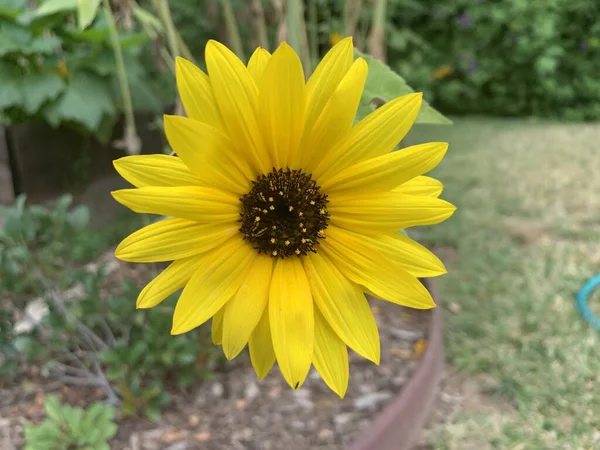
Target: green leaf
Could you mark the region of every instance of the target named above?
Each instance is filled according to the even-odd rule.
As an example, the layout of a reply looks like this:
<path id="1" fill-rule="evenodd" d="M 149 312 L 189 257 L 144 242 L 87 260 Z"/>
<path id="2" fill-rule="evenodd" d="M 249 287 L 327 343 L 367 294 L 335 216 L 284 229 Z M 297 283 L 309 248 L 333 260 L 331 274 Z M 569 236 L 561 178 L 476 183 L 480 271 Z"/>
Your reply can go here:
<path id="1" fill-rule="evenodd" d="M 0 22 L 0 57 L 12 53 L 20 53 L 27 51 L 30 42 L 33 36 L 30 31 L 13 23 L 5 22 Z"/>
<path id="2" fill-rule="evenodd" d="M 0 17 L 5 17 L 10 19 L 14 19 L 16 17 L 27 7 L 26 0 L 3 0 L 0 6 Z"/>
<path id="3" fill-rule="evenodd" d="M 101 0 L 77 0 L 78 25 L 81 30 L 83 30 L 89 26 L 92 22 L 96 16 Z"/>
<path id="4" fill-rule="evenodd" d="M 35 114 L 45 102 L 56 99 L 65 89 L 65 83 L 63 79 L 57 75 L 53 74 L 46 74 L 36 73 L 22 79 L 22 88 L 25 93 L 23 100 L 24 108 L 28 114 Z"/>
<path id="5" fill-rule="evenodd" d="M 139 32 L 135 33 L 131 33 L 120 36 L 120 42 L 122 50 L 127 50 L 133 47 L 138 46 L 150 40 L 150 38 L 148 34 L 144 32 Z"/>
<path id="6" fill-rule="evenodd" d="M 82 420 L 83 420 L 84 412 L 82 408 L 76 407 L 71 407 L 67 405 L 63 407 L 63 415 L 66 422 L 72 434 L 78 434 Z"/>
<path id="7" fill-rule="evenodd" d="M 78 230 L 82 230 L 89 224 L 90 218 L 90 213 L 88 208 L 84 205 L 79 205 L 70 212 L 67 217 L 67 222 L 74 228 Z"/>
<path id="8" fill-rule="evenodd" d="M 116 114 L 116 109 L 112 99 L 112 93 L 107 82 L 99 76 L 84 72 L 72 73 L 72 79 L 65 92 L 59 99 L 43 111 L 44 116 L 51 125 L 56 127 L 63 122 L 74 122 L 83 125 L 86 130 L 93 133 L 97 132 L 105 116 L 112 116 Z"/>
<path id="9" fill-rule="evenodd" d="M 19 82 L 15 79 L 11 79 L 4 81 L 0 81 L 0 111 L 7 108 L 21 105 L 23 103 L 24 97 L 20 89 Z"/>
<path id="10" fill-rule="evenodd" d="M 59 48 L 61 44 L 61 40 L 54 36 L 50 36 L 46 37 L 37 37 L 32 40 L 27 49 L 22 52 L 28 55 L 35 54 L 41 54 L 48 55 L 52 54 Z"/>
<path id="11" fill-rule="evenodd" d="M 47 397 L 44 403 L 44 407 L 48 418 L 54 422 L 59 424 L 64 422 L 63 413 L 63 408 L 57 396 L 52 395 Z"/>
<path id="12" fill-rule="evenodd" d="M 41 17 L 61 12 L 72 11 L 76 9 L 77 5 L 77 0 L 45 0 L 36 10 L 34 14 L 35 17 Z"/>
<path id="13" fill-rule="evenodd" d="M 363 93 L 357 116 L 357 120 L 359 120 L 376 108 L 374 102 L 384 103 L 400 96 L 415 92 L 405 81 L 402 77 L 393 71 L 384 63 L 368 54 L 364 54 L 355 49 L 355 54 L 365 59 L 369 68 L 369 72 Z M 423 101 L 421 109 L 415 123 L 441 124 L 451 124 L 452 122 L 436 110 L 430 106 L 427 102 Z"/>
<path id="14" fill-rule="evenodd" d="M 133 367 L 138 363 L 139 359 L 143 356 L 147 349 L 145 342 L 140 340 L 135 342 L 135 343 L 130 349 L 128 353 L 128 364 Z"/>
<path id="15" fill-rule="evenodd" d="M 25 424 L 25 438 L 27 443 L 25 449 L 26 450 L 31 450 L 52 449 L 57 447 L 61 434 L 60 428 L 57 424 L 47 421 L 38 426 L 35 426 L 31 424 Z"/>
<path id="16" fill-rule="evenodd" d="M 69 32 L 70 36 L 77 39 L 94 43 L 99 43 L 103 42 L 107 39 L 109 32 L 108 27 L 100 28 L 92 27 L 82 31 L 78 29 L 73 28 L 72 31 L 70 29 Z"/>

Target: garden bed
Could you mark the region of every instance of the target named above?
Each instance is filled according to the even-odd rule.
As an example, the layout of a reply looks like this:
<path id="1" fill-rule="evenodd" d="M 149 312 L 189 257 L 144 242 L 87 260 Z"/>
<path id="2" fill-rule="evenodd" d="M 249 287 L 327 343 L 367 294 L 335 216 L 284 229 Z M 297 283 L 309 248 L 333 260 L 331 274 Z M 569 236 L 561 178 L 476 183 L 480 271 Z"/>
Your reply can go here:
<path id="1" fill-rule="evenodd" d="M 120 428 L 110 447 L 117 449 L 241 449 L 288 450 L 313 448 L 334 449 L 349 448 L 366 449 L 407 448 L 417 438 L 438 380 L 441 358 L 441 331 L 438 312 L 412 310 L 372 299 L 372 308 L 378 324 L 381 337 L 381 365 L 377 366 L 350 352 L 350 381 L 346 397 L 342 400 L 325 386 L 316 371 L 312 370 L 303 386 L 296 392 L 290 390 L 276 368 L 261 382 L 257 380 L 246 353 L 216 369 L 210 381 L 194 383 L 184 394 L 174 386 L 167 386 L 172 398 L 171 406 L 165 409 L 157 424 L 141 418 L 118 420 Z M 0 424 L 0 437 L 5 436 L 5 449 L 18 448 L 23 444 L 22 424 L 29 420 L 37 422 L 44 418 L 43 397 L 50 392 L 59 395 L 63 401 L 84 406 L 103 397 L 100 389 L 62 386 L 58 383 L 43 383 L 39 380 L 20 380 L 8 389 L 4 389 L 0 398 L 0 416 L 6 418 Z M 123 278 L 138 279 L 141 285 L 149 276 L 147 267 L 121 263 L 122 267 L 113 276 L 116 290 Z M 398 430 L 403 430 L 401 437 L 393 437 Z M 399 439 L 391 448 L 389 439 Z M 435 342 L 430 344 L 433 329 Z M 413 376 L 418 369 L 417 381 Z"/>

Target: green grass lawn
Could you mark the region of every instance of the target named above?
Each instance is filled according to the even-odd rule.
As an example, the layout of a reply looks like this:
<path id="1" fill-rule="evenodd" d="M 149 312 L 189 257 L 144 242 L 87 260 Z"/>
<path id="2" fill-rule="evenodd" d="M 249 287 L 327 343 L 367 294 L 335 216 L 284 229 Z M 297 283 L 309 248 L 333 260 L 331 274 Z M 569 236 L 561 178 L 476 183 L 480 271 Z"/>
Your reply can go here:
<path id="1" fill-rule="evenodd" d="M 483 376 L 487 381 L 479 387 L 486 395 L 497 398 L 511 407 L 497 413 L 484 414 L 464 410 L 432 431 L 432 448 L 461 450 L 510 449 L 600 449 L 600 334 L 580 318 L 575 307 L 574 296 L 586 279 L 600 271 L 600 124 L 576 125 L 524 120 L 458 119 L 452 127 L 422 127 L 413 131 L 407 140 L 411 143 L 430 141 L 450 141 L 448 156 L 433 174 L 445 183 L 444 197 L 459 207 L 456 214 L 444 224 L 413 232 L 423 242 L 435 246 L 446 261 L 449 273 L 438 280 L 447 325 L 446 342 L 449 364 L 478 383 Z M 600 312 L 600 293 L 592 299 Z"/>

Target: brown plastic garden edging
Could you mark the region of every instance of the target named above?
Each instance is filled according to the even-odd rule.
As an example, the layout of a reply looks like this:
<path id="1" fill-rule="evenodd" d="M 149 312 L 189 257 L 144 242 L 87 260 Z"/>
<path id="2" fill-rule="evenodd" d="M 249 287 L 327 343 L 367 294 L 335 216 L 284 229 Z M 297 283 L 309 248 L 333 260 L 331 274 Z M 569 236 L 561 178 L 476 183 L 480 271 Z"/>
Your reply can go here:
<path id="1" fill-rule="evenodd" d="M 441 378 L 444 361 L 442 318 L 439 299 L 434 284 L 429 280 L 423 280 L 423 283 L 431 293 L 438 306 L 433 310 L 428 337 L 428 346 L 420 365 L 396 397 L 374 420 L 373 424 L 347 450 L 411 450 L 418 441 L 423 427 L 434 404 L 437 388 Z"/>

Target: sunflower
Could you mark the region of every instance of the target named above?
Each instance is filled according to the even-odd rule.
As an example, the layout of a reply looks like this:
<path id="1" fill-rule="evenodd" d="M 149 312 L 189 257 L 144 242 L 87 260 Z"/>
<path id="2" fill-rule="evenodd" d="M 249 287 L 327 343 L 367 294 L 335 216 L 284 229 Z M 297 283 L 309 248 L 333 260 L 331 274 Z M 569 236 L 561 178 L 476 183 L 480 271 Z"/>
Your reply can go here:
<path id="1" fill-rule="evenodd" d="M 260 380 L 269 372 L 276 360 L 285 380 L 294 390 L 302 385 L 312 364 L 328 386 L 342 397 L 346 392 L 349 375 L 347 347 L 378 365 L 381 357 L 378 330 L 365 293 L 401 305 L 424 310 L 435 306 L 430 295 L 417 278 L 445 274 L 444 266 L 433 254 L 398 231 L 403 228 L 437 223 L 449 217 L 455 208 L 438 197 L 442 190 L 441 182 L 422 175 L 438 164 L 447 150 L 447 143 L 429 143 L 393 151 L 415 121 L 421 104 L 421 94 L 410 94 L 390 101 L 354 125 L 354 120 L 367 76 L 367 64 L 363 58 L 353 59 L 352 40 L 346 37 L 331 49 L 306 82 L 299 57 L 285 42 L 272 54 L 259 47 L 245 66 L 228 48 L 211 40 L 204 50 L 208 75 L 189 62 L 178 57 L 176 65 L 177 88 L 188 117 L 164 116 L 166 137 L 177 156 L 145 155 L 123 157 L 115 162 L 116 170 L 136 188 L 113 191 L 114 199 L 136 212 L 169 216 L 126 237 L 116 250 L 116 257 L 129 262 L 173 262 L 140 292 L 137 308 L 152 308 L 183 287 L 174 311 L 172 334 L 185 333 L 212 319 L 212 342 L 221 345 L 227 358 L 235 358 L 248 343 L 251 362 Z"/>

